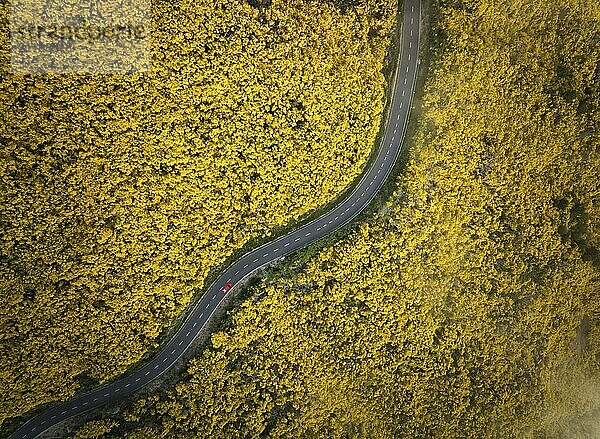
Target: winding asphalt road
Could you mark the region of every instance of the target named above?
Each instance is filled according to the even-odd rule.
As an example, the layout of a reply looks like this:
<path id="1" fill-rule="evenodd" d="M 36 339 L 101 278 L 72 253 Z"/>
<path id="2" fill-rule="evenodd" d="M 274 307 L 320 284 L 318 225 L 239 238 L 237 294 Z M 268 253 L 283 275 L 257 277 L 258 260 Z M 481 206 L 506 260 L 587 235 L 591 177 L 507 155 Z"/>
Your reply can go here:
<path id="1" fill-rule="evenodd" d="M 225 296 L 220 290 L 230 280 L 234 286 L 261 267 L 311 244 L 349 222 L 371 202 L 387 178 L 392 169 L 401 149 L 405 133 L 415 87 L 421 19 L 420 0 L 404 0 L 400 55 L 392 86 L 392 96 L 385 134 L 376 158 L 351 195 L 323 216 L 242 256 L 222 274 L 192 310 L 181 327 L 159 353 L 141 368 L 132 374 L 82 395 L 56 405 L 25 423 L 9 438 L 14 439 L 33 439 L 51 427 L 67 419 L 115 401 L 134 392 L 154 380 L 170 368 L 190 346 L 199 332 L 206 324 Z"/>

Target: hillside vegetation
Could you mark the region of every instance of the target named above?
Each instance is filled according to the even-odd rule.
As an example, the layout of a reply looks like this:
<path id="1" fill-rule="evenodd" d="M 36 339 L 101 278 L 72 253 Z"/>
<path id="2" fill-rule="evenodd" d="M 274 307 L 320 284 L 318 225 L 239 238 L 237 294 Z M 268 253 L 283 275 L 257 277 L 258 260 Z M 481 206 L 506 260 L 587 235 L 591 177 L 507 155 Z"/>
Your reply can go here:
<path id="1" fill-rule="evenodd" d="M 212 336 L 211 346 L 189 364 L 188 374 L 174 389 L 153 394 L 132 404 L 123 416 L 99 420 L 76 433 L 78 438 L 92 437 L 101 427 L 108 437 L 171 438 L 315 437 L 348 438 L 597 437 L 600 378 L 600 217 L 598 111 L 600 84 L 600 11 L 596 4 L 574 0 L 467 0 L 434 2 L 433 59 L 407 169 L 394 196 L 372 220 L 360 225 L 347 239 L 323 250 L 305 264 L 293 263 L 276 278 L 255 286 L 254 295 L 234 314 L 228 327 Z"/>
<path id="2" fill-rule="evenodd" d="M 219 265 L 236 249 L 334 199 L 362 170 L 380 126 L 385 80 L 381 73 L 396 6 L 368 0 L 349 11 L 331 2 L 214 0 L 166 2 L 153 0 L 152 66 L 150 72 L 130 75 L 17 75 L 9 72 L 8 32 L 2 32 L 0 95 L 0 283 L 3 304 L 0 314 L 0 420 L 24 413 L 39 404 L 72 396 L 81 382 L 103 381 L 120 374 L 143 356 L 203 284 L 210 268 Z M 0 15 L 5 30 L 8 26 L 8 3 L 2 3 Z"/>

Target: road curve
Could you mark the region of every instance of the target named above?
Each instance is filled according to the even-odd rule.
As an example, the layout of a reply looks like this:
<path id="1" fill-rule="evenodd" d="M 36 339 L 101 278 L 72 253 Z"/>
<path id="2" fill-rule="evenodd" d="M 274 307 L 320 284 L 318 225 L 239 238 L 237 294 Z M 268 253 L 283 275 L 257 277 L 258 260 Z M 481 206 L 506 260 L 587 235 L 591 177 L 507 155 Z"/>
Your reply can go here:
<path id="1" fill-rule="evenodd" d="M 184 354 L 226 295 L 219 291 L 230 280 L 234 286 L 264 265 L 307 246 L 346 224 L 366 207 L 374 198 L 392 170 L 402 146 L 415 87 L 421 19 L 421 0 L 404 0 L 401 44 L 399 58 L 391 90 L 392 98 L 384 137 L 374 161 L 351 194 L 326 214 L 295 230 L 247 253 L 230 266 L 210 287 L 207 292 L 191 311 L 180 328 L 158 354 L 132 374 L 91 391 L 58 404 L 28 421 L 11 435 L 9 439 L 33 439 L 51 427 L 65 420 L 122 398 L 138 390 L 164 373 Z"/>

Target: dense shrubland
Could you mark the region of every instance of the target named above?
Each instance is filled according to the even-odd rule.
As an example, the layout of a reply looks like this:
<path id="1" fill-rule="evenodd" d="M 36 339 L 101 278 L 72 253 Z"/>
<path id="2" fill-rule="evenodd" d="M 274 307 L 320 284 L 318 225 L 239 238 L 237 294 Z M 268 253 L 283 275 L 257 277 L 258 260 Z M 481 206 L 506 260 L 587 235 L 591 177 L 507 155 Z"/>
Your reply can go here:
<path id="1" fill-rule="evenodd" d="M 111 427 L 113 419 L 103 420 L 102 428 L 112 437 L 184 437 L 387 437 L 434 438 L 481 437 L 594 437 L 598 436 L 600 332 L 600 268 L 598 111 L 600 84 L 600 12 L 593 2 L 530 0 L 435 1 L 436 22 L 431 43 L 434 56 L 407 168 L 394 196 L 373 219 L 362 224 L 345 240 L 327 248 L 303 266 L 290 265 L 277 279 L 261 282 L 224 331 L 213 334 L 211 346 L 189 364 L 189 375 L 173 389 L 136 401 L 120 419 L 120 427 Z"/>
<path id="2" fill-rule="evenodd" d="M 331 200 L 359 174 L 369 154 L 377 132 L 383 106 L 384 78 L 381 73 L 395 11 L 394 4 L 360 1 L 351 10 L 328 2 L 283 1 L 249 2 L 238 0 L 172 1 L 153 1 L 152 66 L 150 72 L 130 75 L 21 75 L 9 73 L 8 32 L 2 32 L 0 96 L 0 288 L 3 297 L 0 318 L 0 420 L 21 414 L 41 403 L 63 399 L 73 394 L 81 383 L 114 377 L 139 360 L 203 284 L 208 272 L 250 239 L 262 236 Z M 0 4 L 3 27 L 7 29 L 8 3 Z"/>

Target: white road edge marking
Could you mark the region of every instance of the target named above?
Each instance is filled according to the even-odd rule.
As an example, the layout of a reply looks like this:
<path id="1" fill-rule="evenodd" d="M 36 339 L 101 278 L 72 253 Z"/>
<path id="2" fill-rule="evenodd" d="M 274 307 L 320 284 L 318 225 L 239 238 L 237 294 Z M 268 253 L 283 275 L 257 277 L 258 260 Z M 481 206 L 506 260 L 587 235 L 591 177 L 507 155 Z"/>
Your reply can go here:
<path id="1" fill-rule="evenodd" d="M 345 214 L 342 213 L 338 216 L 336 216 L 334 220 L 328 222 L 330 225 L 333 221 L 337 221 L 339 217 Z M 122 388 L 117 388 L 112 392 L 120 392 Z M 385 155 L 384 161 L 386 160 L 389 153 L 389 149 Z M 83 402 L 81 406 L 85 406 L 89 404 L 89 402 Z M 73 410 L 77 410 L 79 406 L 75 406 L 70 409 Z M 410 36 L 413 37 L 413 29 L 410 29 Z M 291 244 L 288 242 L 283 245 L 285 248 Z M 109 397 L 111 393 L 106 393 L 103 397 Z M 309 232 L 305 234 L 306 237 L 310 236 L 312 232 Z M 265 258 L 270 254 L 268 252 L 262 256 Z M 189 337 L 191 331 L 187 331 L 186 337 Z M 409 52 L 408 56 L 408 60 L 411 61 L 411 55 Z M 407 65 L 407 72 L 408 74 L 411 68 Z M 130 387 L 130 383 L 124 385 L 125 388 Z M 61 412 L 61 416 L 67 413 L 66 409 L 65 411 Z M 414 18 L 411 17 L 411 26 L 414 22 Z M 409 41 L 409 47 L 412 48 L 412 41 Z M 347 207 L 344 212 L 348 212 L 351 208 Z M 163 358 L 163 363 L 167 361 L 168 357 Z M 56 414 L 49 419 L 54 419 L 58 416 Z M 35 431 L 38 427 L 34 426 L 31 431 Z M 182 346 L 183 340 L 179 341 L 179 346 Z M 41 422 L 41 425 L 47 424 L 45 420 Z M 411 6 L 411 12 L 414 12 L 414 6 Z M 407 78 L 404 79 L 404 84 L 407 85 Z M 402 90 L 402 96 L 405 96 L 405 90 Z M 366 191 L 365 189 L 360 197 L 364 196 Z M 381 163 L 380 169 L 384 167 L 384 163 Z M 134 382 L 139 382 L 140 378 L 138 377 Z M 297 242 L 301 239 L 296 237 L 295 242 Z M 356 201 L 352 203 L 352 207 L 356 205 Z M 154 365 L 154 369 L 158 369 L 158 365 Z M 280 250 L 280 248 L 278 248 L 273 251 L 276 252 Z M 240 271 L 238 270 L 234 275 L 238 275 Z M 148 370 L 145 374 L 146 376 L 150 374 Z M 176 351 L 175 349 L 171 353 L 172 356 Z M 94 402 L 98 400 L 98 397 L 93 399 Z M 374 179 L 369 184 L 370 187 L 373 183 Z M 400 116 L 398 113 L 397 120 L 399 120 Z M 244 267 L 245 268 L 249 267 L 247 263 Z M 402 102 L 400 102 L 400 108 L 402 108 Z M 394 135 L 391 140 L 394 141 L 395 137 Z M 216 293 L 213 297 L 213 301 L 216 297 Z M 193 326 L 196 327 L 197 323 L 196 321 Z M 253 262 L 257 262 L 258 258 L 253 261 Z M 319 230 L 322 228 L 320 227 L 315 230 Z M 199 316 L 202 317 L 203 313 Z M 396 133 L 396 130 L 393 131 Z"/>

